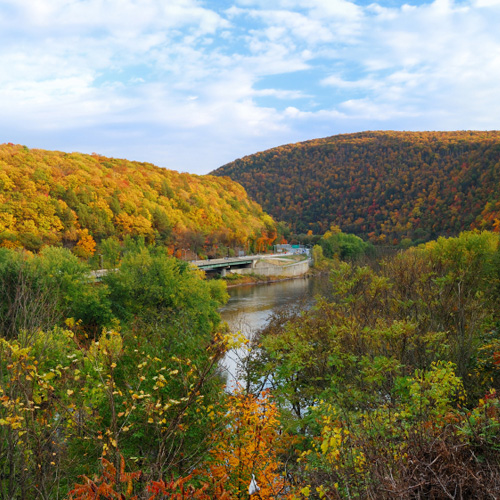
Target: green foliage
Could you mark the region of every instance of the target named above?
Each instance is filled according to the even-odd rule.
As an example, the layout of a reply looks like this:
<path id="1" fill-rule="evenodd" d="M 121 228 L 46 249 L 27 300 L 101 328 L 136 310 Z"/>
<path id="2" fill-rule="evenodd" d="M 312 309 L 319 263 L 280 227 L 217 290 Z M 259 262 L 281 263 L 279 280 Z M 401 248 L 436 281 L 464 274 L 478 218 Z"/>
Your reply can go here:
<path id="1" fill-rule="evenodd" d="M 391 498 L 411 498 L 415 489 L 426 497 L 426 491 L 434 491 L 435 498 L 444 498 L 447 484 L 458 481 L 443 470 L 450 458 L 443 459 L 438 467 L 433 467 L 435 462 L 425 460 L 437 454 L 435 461 L 439 461 L 439 453 L 451 453 L 454 447 L 462 448 L 462 455 L 473 454 L 472 443 L 463 437 L 462 425 L 466 425 L 467 418 L 455 402 L 463 400 L 463 387 L 460 379 L 455 374 L 453 364 L 439 362 L 431 365 L 428 371 L 415 371 L 413 375 L 406 375 L 394 380 L 390 398 L 380 398 L 377 405 L 370 408 L 346 407 L 337 401 L 321 401 L 312 410 L 312 415 L 319 427 L 320 441 L 302 455 L 300 461 L 309 465 L 307 474 L 312 484 L 342 498 L 364 498 L 368 494 L 374 497 Z M 461 464 L 464 476 L 457 480 L 472 492 L 467 475 L 476 467 L 481 468 L 480 464 Z M 419 476 L 411 477 L 420 469 L 425 469 Z M 435 450 L 437 441 L 441 449 Z"/>
<path id="2" fill-rule="evenodd" d="M 107 288 L 95 286 L 90 279 L 90 269 L 67 249 L 46 246 L 37 257 L 25 252 L 0 248 L 0 294 L 2 298 L 0 308 L 0 321 L 1 335 L 10 338 L 23 331 L 33 332 L 40 328 L 44 329 L 63 322 L 67 318 L 72 318 L 94 334 L 104 325 L 110 324 L 112 316 L 107 296 Z"/>
<path id="3" fill-rule="evenodd" d="M 201 275 L 199 271 L 193 269 L 185 262 L 169 257 L 164 249 L 152 249 L 138 247 L 135 251 L 130 251 L 123 257 L 118 272 L 109 272 L 103 282 L 108 286 L 113 313 L 122 321 L 129 322 L 134 320 L 160 328 L 177 331 L 191 331 L 206 333 L 216 328 L 220 320 L 215 310 L 228 299 L 222 282 L 200 280 Z"/>
<path id="4" fill-rule="evenodd" d="M 108 331 L 87 347 L 83 347 L 72 332 L 56 329 L 46 333 L 39 331 L 29 341 L 25 338 L 9 342 L 1 338 L 0 347 L 0 438 L 0 494 L 5 498 L 51 498 L 68 490 L 80 474 L 91 475 L 102 455 L 116 464 L 122 454 L 128 462 L 140 462 L 143 472 L 148 475 L 187 470 L 206 450 L 205 433 L 215 422 L 207 408 L 219 399 L 221 387 L 214 370 L 217 361 L 223 352 L 223 343 L 211 338 L 199 339 L 200 347 L 189 355 L 177 356 L 157 339 L 134 336 L 123 336 L 115 331 Z"/>
<path id="5" fill-rule="evenodd" d="M 284 426 L 303 437 L 302 452 L 295 474 L 311 485 L 311 490 L 335 498 L 411 498 L 414 490 L 423 497 L 445 498 L 449 487 L 455 483 L 470 493 L 495 489 L 500 483 L 500 454 L 495 433 L 499 419 L 494 388 L 498 382 L 500 361 L 498 333 L 498 234 L 486 232 L 466 232 L 455 238 L 443 239 L 399 253 L 374 268 L 337 261 L 331 272 L 331 296 L 318 297 L 314 306 L 306 311 L 280 312 L 256 340 L 251 362 L 255 387 L 259 387 L 263 379 L 271 387 L 281 408 Z M 485 486 L 476 483 L 476 477 L 483 477 Z M 481 458 L 473 458 L 480 448 Z M 490 394 L 487 405 L 483 394 Z M 461 471 L 459 480 L 453 471 Z"/>
<path id="6" fill-rule="evenodd" d="M 216 366 L 225 351 L 228 339 L 218 330 L 220 320 L 217 309 L 227 298 L 224 282 L 209 282 L 185 263 L 169 257 L 164 250 L 147 249 L 141 241 L 129 241 L 119 269 L 109 273 L 103 284 L 92 283 L 90 269 L 65 248 L 46 248 L 37 256 L 0 248 L 0 290 L 9 301 L 0 311 L 4 329 L 0 338 L 0 498 L 63 498 L 82 474 L 89 477 L 98 472 L 100 458 L 104 457 L 119 471 L 122 459 L 135 470 L 139 466 L 148 481 L 174 474 L 186 475 L 202 460 L 208 460 L 212 440 L 206 435 L 221 425 L 222 416 L 212 410 L 224 401 L 223 383 Z M 66 330 L 60 327 L 40 329 L 52 321 L 61 323 L 69 316 Z M 19 309 L 19 296 L 27 298 L 27 307 Z M 53 310 L 53 315 L 45 318 L 40 312 Z M 31 325 L 32 313 L 37 316 Z"/>
<path id="7" fill-rule="evenodd" d="M 102 261 L 98 261 L 98 268 L 113 269 L 117 267 L 119 263 L 121 256 L 122 251 L 122 247 L 119 240 L 115 237 L 111 237 L 105 239 L 100 242 L 99 248 L 99 252 L 96 256 L 101 260 L 102 255 Z"/>
<path id="8" fill-rule="evenodd" d="M 371 244 L 365 242 L 360 238 L 352 234 L 346 234 L 341 232 L 339 228 L 334 227 L 334 230 L 327 231 L 320 240 L 319 243 L 323 251 L 323 255 L 328 259 L 339 258 L 343 260 L 356 260 L 370 252 L 373 248 Z"/>
<path id="9" fill-rule="evenodd" d="M 323 248 L 319 245 L 314 245 L 314 246 L 311 253 L 312 258 L 314 267 L 321 267 L 322 264 L 324 259 Z"/>
<path id="10" fill-rule="evenodd" d="M 498 311 L 499 239 L 496 233 L 474 231 L 401 251 L 373 267 L 333 259 L 329 290 L 310 308 L 281 309 L 252 343 L 247 365 L 249 389 L 269 388 L 262 399 L 244 392 L 226 394 L 217 362 L 242 339 L 221 325 L 217 310 L 228 298 L 223 280 L 206 281 L 198 270 L 169 256 L 167 250 L 146 245 L 147 236 L 105 241 L 106 261 L 116 263 L 99 284 L 92 281 L 89 267 L 64 248 L 43 248 L 37 256 L 21 250 L 0 249 L 0 498 L 94 498 L 96 494 L 118 498 L 159 498 L 159 494 L 232 500 L 246 495 L 252 474 L 256 475 L 262 499 L 347 498 L 449 498 L 452 491 L 460 491 L 463 498 L 484 498 L 500 488 L 500 405 L 496 388 L 500 379 L 500 344 Z M 334 229 L 323 238 L 341 244 L 341 232 Z M 321 245 L 312 251 L 321 256 Z"/>

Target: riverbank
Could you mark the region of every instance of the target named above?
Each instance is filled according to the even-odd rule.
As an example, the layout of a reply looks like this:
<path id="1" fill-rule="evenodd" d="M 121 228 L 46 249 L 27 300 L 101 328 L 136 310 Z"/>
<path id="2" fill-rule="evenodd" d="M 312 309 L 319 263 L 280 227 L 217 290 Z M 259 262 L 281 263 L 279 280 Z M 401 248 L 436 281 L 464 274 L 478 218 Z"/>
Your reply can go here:
<path id="1" fill-rule="evenodd" d="M 268 276 L 256 274 L 247 274 L 243 275 L 239 274 L 231 274 L 221 279 L 225 280 L 228 288 L 266 284 L 299 279 L 304 279 L 319 275 L 322 273 L 311 269 L 309 271 L 303 274 L 294 276 L 282 276 L 276 275 L 272 276 Z"/>

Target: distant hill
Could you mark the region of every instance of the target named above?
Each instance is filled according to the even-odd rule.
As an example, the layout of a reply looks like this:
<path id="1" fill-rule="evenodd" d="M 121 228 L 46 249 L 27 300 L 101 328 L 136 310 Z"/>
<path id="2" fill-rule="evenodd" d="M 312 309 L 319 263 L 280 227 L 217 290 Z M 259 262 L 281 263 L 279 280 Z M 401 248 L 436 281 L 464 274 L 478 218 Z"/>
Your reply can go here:
<path id="1" fill-rule="evenodd" d="M 227 176 L 243 185 L 251 198 L 255 200 L 276 219 L 289 222 L 296 232 L 323 232 L 336 223 L 345 232 L 354 233 L 377 242 L 397 243 L 406 238 L 415 241 L 427 240 L 440 235 L 456 235 L 459 231 L 473 227 L 498 230 L 500 223 L 500 132 L 457 131 L 453 132 L 370 132 L 342 135 L 282 146 L 239 159 L 216 170 L 213 175 Z"/>
<path id="2" fill-rule="evenodd" d="M 2 144 L 0 148 L 0 245 L 10 247 L 21 246 L 35 251 L 44 245 L 62 244 L 71 247 L 92 238 L 98 242 L 113 235 L 122 240 L 126 235 L 143 236 L 149 242 L 157 242 L 177 248 L 191 248 L 206 245 L 245 245 L 273 233 L 275 224 L 271 217 L 264 213 L 258 204 L 248 199 L 244 189 L 232 180 L 209 176 L 199 176 L 175 172 L 149 164 L 105 157 L 95 154 L 90 155 L 33 149 L 11 144 Z"/>

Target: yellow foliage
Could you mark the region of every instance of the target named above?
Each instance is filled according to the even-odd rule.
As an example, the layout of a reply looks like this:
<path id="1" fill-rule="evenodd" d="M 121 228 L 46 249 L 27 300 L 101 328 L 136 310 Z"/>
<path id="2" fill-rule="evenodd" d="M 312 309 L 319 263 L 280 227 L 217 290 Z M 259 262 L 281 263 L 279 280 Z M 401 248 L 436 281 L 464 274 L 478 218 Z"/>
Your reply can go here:
<path id="1" fill-rule="evenodd" d="M 8 230 L 9 241 L 20 241 L 25 248 L 37 251 L 45 244 L 55 244 L 78 240 L 77 230 L 87 230 L 98 240 L 112 236 L 122 237 L 129 235 L 144 236 L 150 241 L 160 236 L 163 242 L 185 248 L 190 244 L 186 239 L 185 234 L 214 235 L 227 230 L 228 243 L 242 245 L 275 226 L 274 221 L 262 211 L 261 207 L 247 198 L 245 190 L 230 179 L 182 174 L 149 164 L 109 158 L 98 155 L 70 154 L 25 148 L 15 144 L 0 144 L 0 232 Z M 83 240 L 75 249 L 88 257 L 93 252 Z"/>
<path id="2" fill-rule="evenodd" d="M 78 231 L 78 235 L 79 239 L 75 247 L 74 252 L 77 255 L 84 258 L 88 258 L 94 254 L 96 247 L 96 243 L 93 238 L 89 233 L 87 229 L 82 230 Z"/>
<path id="3" fill-rule="evenodd" d="M 126 213 L 122 213 L 116 216 L 116 224 L 120 227 L 123 234 L 136 235 L 147 236 L 152 233 L 152 229 L 151 222 L 143 216 L 139 215 L 130 215 Z"/>

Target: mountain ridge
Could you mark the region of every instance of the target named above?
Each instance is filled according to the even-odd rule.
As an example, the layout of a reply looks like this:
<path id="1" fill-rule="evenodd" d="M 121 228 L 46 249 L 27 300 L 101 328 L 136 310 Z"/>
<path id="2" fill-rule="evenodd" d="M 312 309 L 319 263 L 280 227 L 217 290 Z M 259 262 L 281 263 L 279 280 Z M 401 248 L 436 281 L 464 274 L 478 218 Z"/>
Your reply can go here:
<path id="1" fill-rule="evenodd" d="M 0 246 L 21 247 L 36 251 L 44 245 L 62 245 L 72 247 L 90 236 L 96 241 L 111 237 L 122 239 L 126 236 L 143 237 L 149 242 L 155 242 L 175 248 L 184 248 L 207 245 L 245 246 L 274 231 L 275 224 L 271 217 L 263 212 L 258 204 L 248 199 L 245 190 L 236 182 L 212 176 L 200 176 L 168 170 L 151 164 L 105 157 L 97 154 L 68 153 L 29 148 L 9 143 L 0 145 Z"/>
<path id="2" fill-rule="evenodd" d="M 249 195 L 276 219 L 285 221 L 297 232 L 324 232 L 333 224 L 340 226 L 343 231 L 360 235 L 376 243 L 398 243 L 402 240 L 423 241 L 442 235 L 452 235 L 469 228 L 496 229 L 500 213 L 500 131 L 408 132 L 384 131 L 368 131 L 333 136 L 280 146 L 235 160 L 212 172 L 215 176 L 227 176 L 243 185 Z"/>

